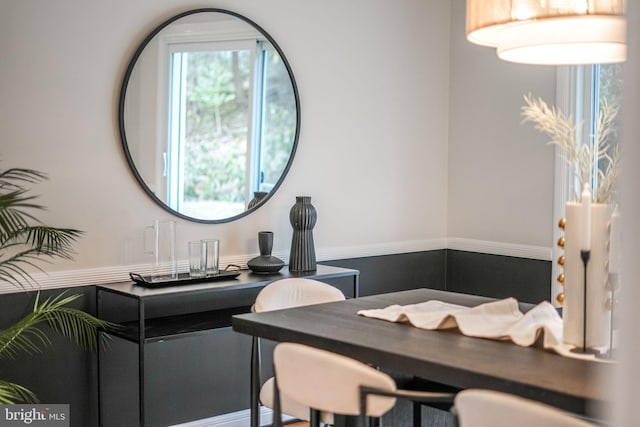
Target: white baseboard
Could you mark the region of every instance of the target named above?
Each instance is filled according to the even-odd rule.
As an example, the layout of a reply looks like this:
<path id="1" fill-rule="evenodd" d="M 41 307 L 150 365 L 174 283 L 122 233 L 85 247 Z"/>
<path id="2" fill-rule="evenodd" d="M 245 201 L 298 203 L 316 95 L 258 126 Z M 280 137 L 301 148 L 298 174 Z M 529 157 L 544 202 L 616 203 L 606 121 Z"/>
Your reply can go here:
<path id="1" fill-rule="evenodd" d="M 203 419 L 181 424 L 175 425 L 171 427 L 246 427 L 250 425 L 250 409 L 224 414 L 214 417 Z M 260 407 L 260 426 L 271 425 L 272 421 L 272 411 L 265 407 Z M 286 421 L 294 419 L 293 418 L 283 415 L 283 420 Z"/>
<path id="2" fill-rule="evenodd" d="M 317 248 L 316 253 L 318 262 L 334 260 L 378 256 L 446 249 L 450 249 L 516 257 L 536 259 L 548 261 L 552 260 L 552 248 L 459 238 L 437 238 L 412 241 L 393 242 L 345 247 Z M 134 265 L 113 266 L 87 269 L 60 271 L 48 273 L 34 273 L 33 277 L 38 285 L 31 286 L 27 285 L 25 290 L 53 289 L 75 287 L 126 281 L 130 281 L 129 272 L 135 272 L 148 275 L 151 271 L 151 266 L 146 264 Z M 231 264 L 246 267 L 247 262 L 258 254 L 234 255 L 220 258 L 220 265 L 225 266 Z M 13 293 L 24 291 L 6 282 L 1 282 L 0 287 L 0 293 Z M 289 252 L 277 252 L 272 254 L 286 261 L 289 257 Z M 187 270 L 187 260 L 182 260 L 179 264 L 179 269 Z"/>

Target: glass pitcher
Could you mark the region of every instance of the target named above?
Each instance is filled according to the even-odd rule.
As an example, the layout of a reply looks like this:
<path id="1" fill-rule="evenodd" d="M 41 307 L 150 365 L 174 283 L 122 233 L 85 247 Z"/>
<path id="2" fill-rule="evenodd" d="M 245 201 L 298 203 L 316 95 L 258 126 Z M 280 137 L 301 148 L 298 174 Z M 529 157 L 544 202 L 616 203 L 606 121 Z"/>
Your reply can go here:
<path id="1" fill-rule="evenodd" d="M 172 220 L 155 220 L 153 225 L 145 227 L 145 232 L 144 236 L 145 244 L 145 253 L 152 254 L 154 258 L 153 266 L 150 281 L 157 282 L 175 280 L 178 278 L 178 273 L 176 253 L 176 222 Z"/>

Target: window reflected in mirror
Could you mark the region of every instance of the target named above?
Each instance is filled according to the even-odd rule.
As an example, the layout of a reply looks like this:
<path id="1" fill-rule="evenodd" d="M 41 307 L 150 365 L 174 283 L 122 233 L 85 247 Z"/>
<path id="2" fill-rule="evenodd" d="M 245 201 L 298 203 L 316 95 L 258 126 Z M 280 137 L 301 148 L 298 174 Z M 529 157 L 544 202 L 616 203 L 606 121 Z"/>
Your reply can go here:
<path id="1" fill-rule="evenodd" d="M 121 134 L 129 162 L 146 191 L 164 207 L 180 216 L 204 222 L 226 221 L 244 215 L 255 192 L 274 192 L 285 175 L 292 160 L 299 131 L 299 106 L 295 84 L 286 60 L 274 42 L 258 27 L 228 12 L 189 13 L 162 26 L 142 44 L 139 57 L 135 57 L 130 66 L 130 77 L 125 79 L 121 96 Z"/>

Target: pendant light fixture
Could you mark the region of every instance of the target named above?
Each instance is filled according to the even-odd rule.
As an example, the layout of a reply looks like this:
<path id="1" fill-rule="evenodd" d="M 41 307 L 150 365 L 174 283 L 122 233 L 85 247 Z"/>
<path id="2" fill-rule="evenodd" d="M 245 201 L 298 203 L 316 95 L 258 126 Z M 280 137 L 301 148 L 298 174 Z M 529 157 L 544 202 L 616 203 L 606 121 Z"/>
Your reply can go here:
<path id="1" fill-rule="evenodd" d="M 466 31 L 468 40 L 473 43 L 496 48 L 498 56 L 505 61 L 535 64 L 578 64 L 623 62 L 626 58 L 626 21 L 624 15 L 624 0 L 467 0 L 467 10 Z"/>

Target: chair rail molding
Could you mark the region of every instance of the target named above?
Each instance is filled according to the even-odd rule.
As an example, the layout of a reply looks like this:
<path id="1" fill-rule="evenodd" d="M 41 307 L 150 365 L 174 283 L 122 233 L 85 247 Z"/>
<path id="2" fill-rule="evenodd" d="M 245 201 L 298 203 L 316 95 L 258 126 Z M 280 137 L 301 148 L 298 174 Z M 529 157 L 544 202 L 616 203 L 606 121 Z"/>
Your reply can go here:
<path id="1" fill-rule="evenodd" d="M 436 238 L 429 239 L 378 243 L 354 246 L 316 248 L 318 262 L 344 259 L 368 257 L 448 249 L 551 261 L 553 248 L 460 238 Z M 0 283 L 0 294 L 49 289 L 66 288 L 118 282 L 130 281 L 129 273 L 134 272 L 145 275 L 151 273 L 151 264 L 137 264 L 50 272 L 32 274 L 35 284 L 31 285 L 27 284 L 23 290 L 8 283 Z M 222 268 L 230 264 L 234 264 L 246 268 L 247 262 L 259 254 L 250 254 L 220 257 L 220 264 Z M 288 251 L 273 252 L 273 255 L 286 260 L 290 256 Z M 188 271 L 188 260 L 180 260 L 178 266 L 180 271 Z"/>
<path id="2" fill-rule="evenodd" d="M 517 244 L 509 243 L 460 238 L 451 237 L 447 239 L 447 249 L 488 254 L 516 257 L 548 261 L 552 261 L 552 248 L 539 246 Z"/>

